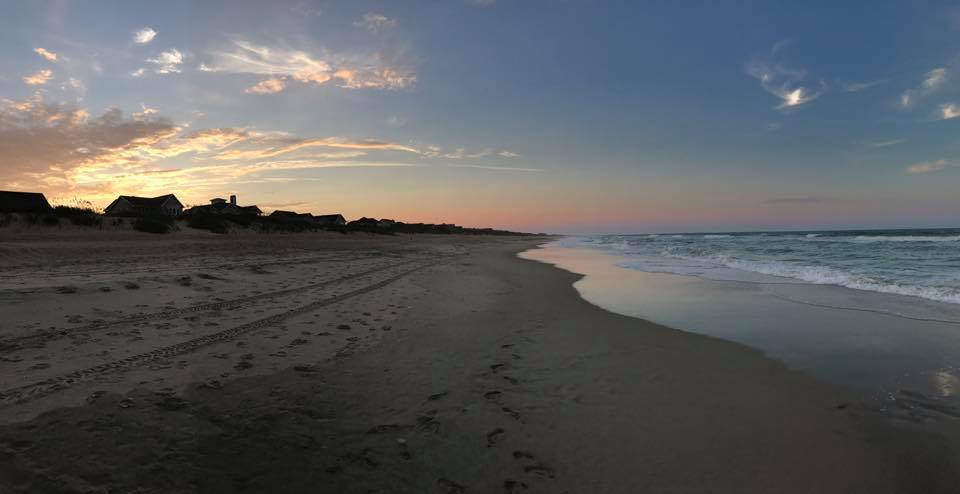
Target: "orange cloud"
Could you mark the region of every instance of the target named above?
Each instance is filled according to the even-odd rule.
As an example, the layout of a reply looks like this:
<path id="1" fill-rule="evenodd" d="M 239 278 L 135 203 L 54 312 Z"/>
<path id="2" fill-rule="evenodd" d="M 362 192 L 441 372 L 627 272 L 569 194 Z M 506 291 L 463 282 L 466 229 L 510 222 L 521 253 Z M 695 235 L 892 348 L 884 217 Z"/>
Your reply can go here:
<path id="1" fill-rule="evenodd" d="M 204 71 L 268 76 L 275 81 L 289 78 L 299 82 L 321 85 L 333 81 L 340 87 L 350 89 L 400 89 L 416 83 L 416 74 L 414 70 L 394 57 L 389 57 L 381 53 L 350 57 L 336 56 L 325 53 L 315 54 L 283 47 L 268 47 L 236 39 L 233 50 L 210 53 L 214 59 L 211 63 L 202 65 Z M 261 84 L 248 88 L 247 92 L 262 93 L 277 87 L 278 83 L 271 83 L 254 90 Z"/>
<path id="2" fill-rule="evenodd" d="M 245 90 L 246 93 L 265 94 L 270 94 L 279 92 L 285 89 L 285 84 L 282 78 L 271 78 L 262 81 L 255 85 L 250 87 Z"/>
<path id="3" fill-rule="evenodd" d="M 37 54 L 49 61 L 56 61 L 58 57 L 56 53 L 47 50 L 41 47 L 39 47 L 32 50 Z"/>
<path id="4" fill-rule="evenodd" d="M 22 79 L 25 84 L 30 85 L 42 85 L 47 83 L 53 76 L 53 72 L 48 69 L 43 69 L 31 75 L 24 76 Z"/>

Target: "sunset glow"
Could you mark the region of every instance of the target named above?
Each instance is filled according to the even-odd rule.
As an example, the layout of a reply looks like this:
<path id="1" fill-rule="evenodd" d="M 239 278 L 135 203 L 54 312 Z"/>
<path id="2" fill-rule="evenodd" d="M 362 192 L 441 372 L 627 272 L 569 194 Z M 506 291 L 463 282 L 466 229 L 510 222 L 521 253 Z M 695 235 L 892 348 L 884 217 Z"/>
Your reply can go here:
<path id="1" fill-rule="evenodd" d="M 954 64 L 956 44 L 910 34 L 922 29 L 956 39 L 955 7 L 872 17 L 857 11 L 824 7 L 821 17 L 850 27 L 819 35 L 799 20 L 762 7 L 708 6 L 694 17 L 657 4 L 558 2 L 474 2 L 463 0 L 434 5 L 418 2 L 211 2 L 142 6 L 39 1 L 13 4 L 3 20 L 2 58 L 7 69 L 0 83 L 0 189 L 40 191 L 58 203 L 84 199 L 101 208 L 119 194 L 150 195 L 174 193 L 189 205 L 232 193 L 265 209 L 295 206 L 305 211 L 526 229 L 577 232 L 942 225 L 953 222 L 960 209 L 954 189 L 960 160 L 950 135 L 956 132 L 960 84 Z M 888 57 L 890 38 L 900 39 L 909 58 Z M 606 26 L 586 34 L 575 28 L 586 17 Z M 666 29 L 661 19 L 687 19 Z M 738 23 L 747 9 L 752 24 Z"/>

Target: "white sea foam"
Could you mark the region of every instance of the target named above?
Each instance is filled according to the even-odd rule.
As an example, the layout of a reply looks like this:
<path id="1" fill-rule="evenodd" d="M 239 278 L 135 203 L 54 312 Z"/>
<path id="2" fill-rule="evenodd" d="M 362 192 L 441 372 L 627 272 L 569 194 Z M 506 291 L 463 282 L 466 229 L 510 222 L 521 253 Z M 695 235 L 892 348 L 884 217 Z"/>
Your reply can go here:
<path id="1" fill-rule="evenodd" d="M 960 304 L 960 290 L 951 287 L 931 286 L 921 286 L 882 281 L 866 276 L 860 276 L 838 269 L 821 266 L 813 266 L 774 261 L 748 261 L 720 255 L 698 257 L 688 256 L 670 256 L 675 258 L 698 263 L 706 262 L 734 269 L 766 275 L 793 279 L 815 284 L 833 285 L 862 290 L 910 296 L 949 303 Z M 658 272 L 672 272 L 678 274 L 691 274 L 692 270 L 686 266 L 679 265 L 672 269 L 662 265 Z M 708 271 L 704 277 L 712 278 Z M 636 264 L 630 267 L 640 267 Z"/>
<path id="2" fill-rule="evenodd" d="M 924 298 L 929 300 L 960 304 L 960 252 L 952 242 L 960 241 L 958 231 L 945 231 L 941 234 L 920 230 L 912 232 L 864 235 L 842 232 L 799 234 L 782 233 L 763 236 L 753 235 L 700 234 L 683 237 L 670 235 L 650 236 L 646 235 L 597 237 L 580 245 L 604 250 L 625 257 L 620 266 L 644 271 L 672 273 L 724 280 L 793 282 L 842 286 L 854 289 Z"/>
<path id="3" fill-rule="evenodd" d="M 920 236 L 857 236 L 853 238 L 854 241 L 865 242 L 953 242 L 960 241 L 960 235 L 954 236 L 945 236 L 924 235 Z"/>

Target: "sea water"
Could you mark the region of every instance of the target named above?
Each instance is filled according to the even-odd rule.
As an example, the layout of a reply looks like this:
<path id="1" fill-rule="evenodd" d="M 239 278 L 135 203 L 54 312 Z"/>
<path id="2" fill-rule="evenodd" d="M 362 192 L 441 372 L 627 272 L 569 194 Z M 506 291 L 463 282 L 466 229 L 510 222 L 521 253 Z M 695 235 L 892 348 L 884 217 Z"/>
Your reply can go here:
<path id="1" fill-rule="evenodd" d="M 606 309 L 680 329 L 736 341 L 757 348 L 795 368 L 882 397 L 905 389 L 952 401 L 960 398 L 960 229 L 913 230 L 695 233 L 627 235 L 569 236 L 522 255 L 586 275 L 575 286 L 587 300 Z"/>
<path id="2" fill-rule="evenodd" d="M 685 274 L 714 279 L 758 280 L 753 274 L 769 275 L 800 282 L 841 286 L 861 290 L 904 295 L 960 305 L 960 229 L 925 229 L 913 230 L 836 231 L 799 232 L 642 235 L 613 235 L 590 237 L 572 237 L 564 241 L 565 245 L 591 247 L 618 254 L 628 258 L 620 266 L 646 271 Z"/>

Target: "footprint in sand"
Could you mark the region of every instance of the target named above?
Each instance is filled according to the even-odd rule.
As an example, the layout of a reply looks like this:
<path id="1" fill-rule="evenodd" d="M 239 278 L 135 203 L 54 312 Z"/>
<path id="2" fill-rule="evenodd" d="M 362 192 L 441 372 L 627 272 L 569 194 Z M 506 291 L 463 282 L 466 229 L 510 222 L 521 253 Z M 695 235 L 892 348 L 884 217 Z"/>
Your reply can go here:
<path id="1" fill-rule="evenodd" d="M 496 428 L 487 434 L 487 446 L 491 447 L 497 444 L 502 440 L 502 436 L 505 434 L 505 430 L 501 428 Z"/>
<path id="2" fill-rule="evenodd" d="M 524 467 L 524 472 L 533 474 L 543 478 L 554 478 L 554 472 L 553 468 L 543 464 L 533 464 Z"/>
<path id="3" fill-rule="evenodd" d="M 513 494 L 521 490 L 527 490 L 528 487 L 526 483 L 513 480 L 505 480 L 503 485 L 506 493 L 509 494 Z"/>
<path id="4" fill-rule="evenodd" d="M 499 398 L 502 394 L 500 391 L 491 391 L 484 393 L 483 397 L 489 400 L 494 400 Z"/>
<path id="5" fill-rule="evenodd" d="M 512 452 L 512 456 L 516 459 L 534 459 L 534 455 L 531 453 L 527 451 L 521 450 L 516 450 Z"/>
<path id="6" fill-rule="evenodd" d="M 510 384 L 517 385 L 519 384 L 519 380 L 518 380 L 515 378 L 508 376 L 503 376 L 503 379 L 510 383 Z"/>
<path id="7" fill-rule="evenodd" d="M 442 398 L 448 395 L 449 393 L 448 391 L 444 391 L 439 393 L 433 394 L 427 397 L 428 402 L 429 401 L 434 401 Z"/>
<path id="8" fill-rule="evenodd" d="M 511 409 L 507 407 L 502 407 L 502 411 L 509 415 L 514 419 L 520 421 L 521 421 L 521 414 L 515 410 Z"/>
<path id="9" fill-rule="evenodd" d="M 437 481 L 438 485 L 445 489 L 447 493 L 452 494 L 460 494 L 464 492 L 466 488 L 462 485 L 446 478 L 439 478 Z"/>

